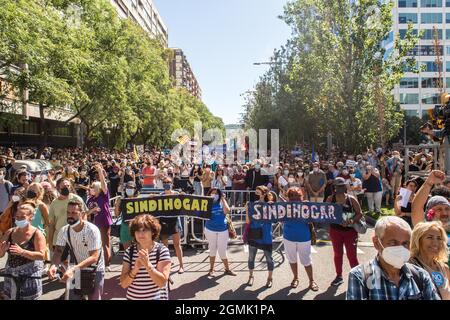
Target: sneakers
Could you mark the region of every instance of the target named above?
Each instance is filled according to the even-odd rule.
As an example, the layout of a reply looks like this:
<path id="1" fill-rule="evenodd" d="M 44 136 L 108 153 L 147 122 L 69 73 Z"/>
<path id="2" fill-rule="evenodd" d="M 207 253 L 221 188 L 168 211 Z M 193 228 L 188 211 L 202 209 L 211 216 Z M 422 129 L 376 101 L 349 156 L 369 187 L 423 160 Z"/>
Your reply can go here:
<path id="1" fill-rule="evenodd" d="M 331 285 L 334 286 L 338 286 L 342 284 L 343 284 L 344 280 L 343 282 L 343 278 L 338 276 L 339 277 L 337 277 L 332 281 Z"/>

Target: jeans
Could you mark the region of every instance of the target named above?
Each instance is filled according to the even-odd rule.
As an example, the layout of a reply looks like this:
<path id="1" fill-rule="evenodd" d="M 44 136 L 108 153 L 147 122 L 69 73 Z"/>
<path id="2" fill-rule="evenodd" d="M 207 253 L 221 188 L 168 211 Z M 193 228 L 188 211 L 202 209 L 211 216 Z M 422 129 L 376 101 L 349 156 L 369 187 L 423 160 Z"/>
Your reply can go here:
<path id="1" fill-rule="evenodd" d="M 383 192 L 381 191 L 377 192 L 366 192 L 366 199 L 367 197 L 369 211 L 374 211 L 374 205 L 375 207 L 375 211 L 377 212 L 381 212 L 381 208 L 382 198 Z"/>
<path id="2" fill-rule="evenodd" d="M 251 246 L 249 246 L 249 250 L 248 267 L 250 270 L 254 270 L 255 266 L 255 261 L 258 248 Z M 264 253 L 268 268 L 269 272 L 274 270 L 274 263 L 272 255 L 272 252 L 268 250 L 264 250 Z"/>

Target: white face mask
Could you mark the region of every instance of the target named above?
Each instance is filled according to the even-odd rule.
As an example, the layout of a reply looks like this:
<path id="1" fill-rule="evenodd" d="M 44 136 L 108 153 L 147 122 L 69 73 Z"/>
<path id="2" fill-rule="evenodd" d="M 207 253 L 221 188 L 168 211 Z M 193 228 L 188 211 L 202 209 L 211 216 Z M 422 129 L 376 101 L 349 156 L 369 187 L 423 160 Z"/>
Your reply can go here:
<path id="1" fill-rule="evenodd" d="M 350 176 L 351 178 L 355 178 L 355 174 L 350 174 Z"/>
<path id="2" fill-rule="evenodd" d="M 17 195 L 13 195 L 11 199 L 12 199 L 13 202 L 17 202 L 20 201 L 20 197 Z"/>
<path id="3" fill-rule="evenodd" d="M 319 170 L 319 168 L 313 168 L 313 172 L 317 173 Z"/>
<path id="4" fill-rule="evenodd" d="M 295 179 L 291 177 L 289 178 L 288 179 L 289 184 L 290 183 L 294 183 L 295 181 Z"/>
<path id="5" fill-rule="evenodd" d="M 298 176 L 301 177 L 302 177 L 304 173 L 302 172 L 298 172 Z"/>
<path id="6" fill-rule="evenodd" d="M 135 192 L 135 190 L 133 189 L 126 189 L 126 195 L 129 197 L 133 196 Z"/>
<path id="7" fill-rule="evenodd" d="M 378 241 L 383 249 L 381 256 L 385 262 L 394 267 L 397 269 L 401 269 L 406 262 L 410 259 L 410 251 L 404 247 L 402 246 L 398 246 L 388 247 L 384 248 L 379 239 Z"/>

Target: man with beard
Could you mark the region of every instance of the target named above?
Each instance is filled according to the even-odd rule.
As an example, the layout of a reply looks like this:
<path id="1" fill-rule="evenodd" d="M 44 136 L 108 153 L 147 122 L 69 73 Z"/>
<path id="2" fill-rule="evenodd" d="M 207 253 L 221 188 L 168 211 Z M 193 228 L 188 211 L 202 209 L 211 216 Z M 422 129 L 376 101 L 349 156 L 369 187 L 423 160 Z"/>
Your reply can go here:
<path id="1" fill-rule="evenodd" d="M 64 226 L 60 231 L 57 238 L 55 252 L 53 256 L 51 266 L 47 274 L 51 280 L 56 278 L 57 266 L 62 262 L 61 257 L 66 245 L 70 246 L 70 263 L 69 267 L 61 277 L 61 282 L 72 281 L 75 279 L 75 289 L 85 289 L 83 288 L 77 288 L 77 278 L 80 274 L 81 270 L 95 265 L 95 283 L 92 293 L 86 294 L 80 293 L 79 297 L 84 300 L 101 300 L 101 296 L 103 291 L 105 268 L 104 255 L 102 251 L 102 244 L 100 230 L 92 223 L 83 220 L 83 214 L 82 209 L 84 204 L 75 200 L 71 200 L 67 206 L 67 217 L 66 221 L 68 225 Z"/>

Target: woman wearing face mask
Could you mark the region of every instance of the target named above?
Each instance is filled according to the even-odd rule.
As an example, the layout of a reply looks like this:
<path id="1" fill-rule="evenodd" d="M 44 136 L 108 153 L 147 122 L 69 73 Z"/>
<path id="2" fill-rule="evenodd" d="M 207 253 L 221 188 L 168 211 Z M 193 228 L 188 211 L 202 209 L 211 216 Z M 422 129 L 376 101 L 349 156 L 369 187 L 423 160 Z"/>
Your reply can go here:
<path id="1" fill-rule="evenodd" d="M 129 228 L 129 222 L 122 220 L 120 231 L 120 242 L 123 246 L 125 250 L 131 245 L 132 239 Z M 134 182 L 135 181 L 127 181 L 125 188 L 125 194 L 124 198 L 126 199 L 135 198 L 139 197 L 139 193 Z M 121 198 L 117 198 L 115 204 L 115 216 L 118 217 L 121 215 Z"/>
<path id="2" fill-rule="evenodd" d="M 272 287 L 273 281 L 272 274 L 273 276 L 274 264 L 272 254 L 273 247 L 272 242 L 272 223 L 264 223 L 256 221 L 252 221 L 249 216 L 248 206 L 246 208 L 246 223 L 250 225 L 250 231 L 248 236 L 249 254 L 248 262 L 249 272 L 249 278 L 247 284 L 248 286 L 252 286 L 254 281 L 253 271 L 255 267 L 255 260 L 258 249 L 263 250 L 266 260 L 268 268 L 268 276 L 266 286 L 268 288 Z M 255 194 L 257 198 L 256 202 L 266 202 L 266 197 L 269 191 L 267 187 L 263 186 L 257 186 Z"/>
<path id="3" fill-rule="evenodd" d="M 356 178 L 355 170 L 354 168 L 350 168 L 349 170 L 349 174 L 350 178 L 348 181 L 348 194 L 358 199 L 358 201 L 361 206 L 364 196 L 364 192 L 362 188 L 362 181 L 358 178 Z"/>
<path id="4" fill-rule="evenodd" d="M 332 242 L 334 254 L 334 262 L 336 273 L 336 277 L 330 285 L 338 286 L 343 283 L 342 273 L 343 255 L 343 249 L 345 245 L 347 255 L 351 268 L 356 267 L 359 263 L 357 257 L 357 248 L 358 234 L 355 230 L 352 225 L 357 222 L 362 218 L 362 213 L 361 208 L 356 198 L 347 194 L 347 186 L 344 179 L 338 176 L 333 183 L 334 189 L 334 195 L 329 197 L 326 202 L 339 204 L 342 205 L 343 212 L 346 213 L 348 218 L 344 221 L 342 225 L 334 224 L 330 224 L 330 237 Z"/>
<path id="5" fill-rule="evenodd" d="M 13 195 L 7 207 L 0 216 L 0 235 L 2 235 L 9 229 L 13 227 L 18 207 L 22 203 L 25 196 L 25 187 L 20 187 L 15 190 Z"/>
<path id="6" fill-rule="evenodd" d="M 448 264 L 447 266 L 448 256 L 447 244 L 448 238 L 445 230 L 440 222 L 433 222 L 419 223 L 413 230 L 411 238 L 411 248 L 410 246 L 411 256 L 410 263 L 411 263 L 427 271 L 430 275 L 442 300 L 450 300 L 450 284 L 449 286 L 450 272 Z"/>
<path id="7" fill-rule="evenodd" d="M 204 190 L 203 189 L 202 178 L 203 172 L 201 168 L 198 164 L 197 164 L 193 166 L 191 171 L 190 173 L 190 177 L 193 181 L 194 193 L 196 195 L 203 195 Z"/>
<path id="8" fill-rule="evenodd" d="M 87 204 L 88 208 L 98 208 L 94 217 L 94 223 L 100 230 L 105 259 L 106 271 L 110 271 L 111 248 L 110 237 L 112 221 L 109 204 L 110 198 L 109 191 L 106 182 L 105 174 L 103 168 L 99 163 L 95 166 L 99 179 L 99 181 L 92 183 L 90 191 L 91 197 L 88 199 Z"/>
<path id="9" fill-rule="evenodd" d="M 219 167 L 216 172 L 215 178 L 211 184 L 212 188 L 224 190 L 225 189 L 227 185 L 228 177 L 224 175 L 224 170 L 220 167 Z M 209 191 L 208 194 L 210 193 Z"/>
<path id="10" fill-rule="evenodd" d="M 13 287 L 16 287 L 20 300 L 37 300 L 42 294 L 42 282 L 41 278 L 43 267 L 43 263 L 46 245 L 45 237 L 39 230 L 31 225 L 34 216 L 35 208 L 32 203 L 23 203 L 18 208 L 15 223 L 16 227 L 9 230 L 4 234 L 0 242 L 0 259 L 8 252 L 8 260 L 7 260 L 4 273 L 10 275 L 20 275 L 23 282 L 19 283 L 18 278 L 10 277 L 5 277 L 4 284 L 4 290 L 9 299 L 15 300 L 17 295 L 12 297 Z"/>
<path id="11" fill-rule="evenodd" d="M 43 187 L 44 191 L 44 193 L 42 201 L 49 207 L 53 201 L 53 200 L 57 198 L 57 196 L 56 192 L 53 187 L 49 182 L 41 182 L 41 186 Z"/>
<path id="12" fill-rule="evenodd" d="M 85 203 L 87 202 L 87 194 L 89 190 L 90 180 L 90 179 L 87 174 L 87 170 L 84 168 L 82 168 L 78 177 L 76 177 L 75 182 L 75 189 L 78 196 L 82 198 Z"/>
<path id="13" fill-rule="evenodd" d="M 181 243 L 181 236 L 182 228 L 181 221 L 179 217 L 174 218 L 160 217 L 159 219 L 161 226 L 160 238 L 162 243 L 168 248 L 168 240 L 171 235 L 172 237 L 173 243 L 176 254 L 180 265 L 178 273 L 180 274 L 184 273 L 183 258 L 183 253 Z M 163 181 L 163 185 L 164 191 L 161 195 L 176 195 L 180 193 L 173 191 L 173 181 L 170 177 L 165 177 Z"/>
<path id="14" fill-rule="evenodd" d="M 395 214 L 400 217 L 404 220 L 413 228 L 411 217 L 412 207 L 412 203 L 414 199 L 415 193 L 417 189 L 417 182 L 414 180 L 410 180 L 405 183 L 405 188 L 411 192 L 410 198 L 408 200 L 407 206 L 405 207 L 402 206 L 402 196 L 398 195 L 396 198 L 394 205 Z"/>
<path id="15" fill-rule="evenodd" d="M 283 170 L 283 175 L 279 177 L 278 182 L 278 188 L 280 191 L 280 195 L 284 197 L 282 198 L 286 198 L 286 193 L 289 187 L 289 172 L 290 172 L 288 167 L 285 167 Z"/>
<path id="16" fill-rule="evenodd" d="M 217 253 L 218 253 L 224 265 L 225 270 L 224 274 L 226 275 L 237 276 L 234 272 L 230 270 L 227 255 L 227 248 L 229 237 L 226 215 L 230 214 L 230 208 L 226 200 L 224 195 L 220 189 L 212 188 L 208 195 L 213 197 L 213 203 L 211 219 L 206 221 L 204 233 L 208 243 L 210 258 L 210 269 L 208 275 L 210 277 L 214 276 L 214 266 Z"/>
<path id="17" fill-rule="evenodd" d="M 286 221 L 283 225 L 283 241 L 285 249 L 289 262 L 294 278 L 291 284 L 291 288 L 297 288 L 299 284 L 298 273 L 298 259 L 305 268 L 309 279 L 309 288 L 313 291 L 318 291 L 319 289 L 313 278 L 313 272 L 311 256 L 311 232 L 308 223 L 291 221 Z M 287 193 L 288 201 L 291 202 L 304 202 L 303 194 L 299 188 L 295 187 L 289 189 Z"/>
<path id="18" fill-rule="evenodd" d="M 46 204 L 42 202 L 44 191 L 43 187 L 38 183 L 33 183 L 27 188 L 26 195 L 27 202 L 31 202 L 35 204 L 36 209 L 33 221 L 32 222 L 32 226 L 38 228 L 45 236 L 47 232 L 45 231 L 49 226 L 49 217 L 48 208 Z"/>

